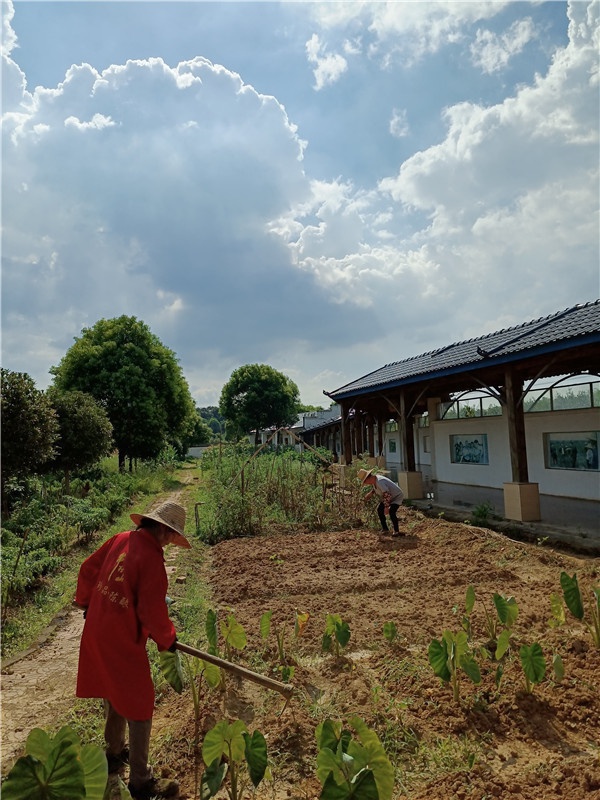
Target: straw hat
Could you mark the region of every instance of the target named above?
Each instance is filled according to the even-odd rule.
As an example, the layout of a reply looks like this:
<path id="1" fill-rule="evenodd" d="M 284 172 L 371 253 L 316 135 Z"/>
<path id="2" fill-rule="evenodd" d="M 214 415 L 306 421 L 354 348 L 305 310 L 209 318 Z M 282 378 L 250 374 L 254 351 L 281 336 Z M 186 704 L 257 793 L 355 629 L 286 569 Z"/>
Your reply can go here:
<path id="1" fill-rule="evenodd" d="M 359 469 L 357 473 L 357 478 L 364 484 L 365 480 L 373 473 L 373 469 L 369 470 L 363 469 Z"/>
<path id="2" fill-rule="evenodd" d="M 164 502 L 156 508 L 144 514 L 140 514 L 134 513 L 130 515 L 133 522 L 138 526 L 142 524 L 143 519 L 150 519 L 163 524 L 172 530 L 175 535 L 171 543 L 181 547 L 190 549 L 191 545 L 184 535 L 184 531 L 186 516 L 186 511 L 181 505 L 171 502 Z"/>

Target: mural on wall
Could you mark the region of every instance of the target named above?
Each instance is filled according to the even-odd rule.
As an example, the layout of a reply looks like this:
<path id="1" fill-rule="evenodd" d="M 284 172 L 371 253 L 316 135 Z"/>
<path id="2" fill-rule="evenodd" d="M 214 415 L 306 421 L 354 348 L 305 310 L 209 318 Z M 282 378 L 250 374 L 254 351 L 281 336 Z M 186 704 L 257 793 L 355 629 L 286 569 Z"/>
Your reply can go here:
<path id="1" fill-rule="evenodd" d="M 450 435 L 450 455 L 452 463 L 459 463 L 483 465 L 489 465 L 487 434 L 483 434 L 468 435 L 458 434 L 454 435 Z"/>
<path id="2" fill-rule="evenodd" d="M 589 432 L 548 433 L 544 435 L 546 467 L 550 469 L 570 469 L 592 471 L 599 471 L 599 459 L 600 431 Z"/>

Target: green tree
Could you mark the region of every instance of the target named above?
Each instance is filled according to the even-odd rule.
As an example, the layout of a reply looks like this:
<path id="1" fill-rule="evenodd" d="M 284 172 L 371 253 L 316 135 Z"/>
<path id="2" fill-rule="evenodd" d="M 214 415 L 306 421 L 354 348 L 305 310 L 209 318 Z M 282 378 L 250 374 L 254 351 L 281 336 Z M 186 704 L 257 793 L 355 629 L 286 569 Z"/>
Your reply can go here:
<path id="1" fill-rule="evenodd" d="M 91 466 L 112 451 L 112 426 L 105 410 L 91 395 L 78 391 L 60 392 L 52 386 L 47 393 L 58 419 L 60 435 L 55 456 L 45 465 L 51 469 L 61 469 L 65 474 L 65 492 L 69 492 L 70 473 L 74 470 Z"/>
<path id="2" fill-rule="evenodd" d="M 2 507 L 6 513 L 9 509 L 6 487 L 9 479 L 25 476 L 35 472 L 54 455 L 56 442 L 59 435 L 59 428 L 56 414 L 47 396 L 36 388 L 30 375 L 1 369 L 1 412 L 2 426 L 1 455 L 2 460 L 1 485 Z"/>
<path id="3" fill-rule="evenodd" d="M 219 407 L 222 415 L 237 434 L 245 434 L 255 429 L 255 444 L 258 445 L 260 430 L 271 426 L 279 427 L 295 422 L 298 416 L 299 400 L 298 386 L 282 373 L 267 365 L 259 364 L 249 364 L 236 369 L 222 390 Z"/>
<path id="4" fill-rule="evenodd" d="M 202 416 L 200 409 L 196 408 L 195 417 L 188 437 L 187 446 L 200 446 L 209 444 L 211 440 L 213 432 L 210 427 Z"/>
<path id="5" fill-rule="evenodd" d="M 58 366 L 52 368 L 56 388 L 61 391 L 79 390 L 90 394 L 105 408 L 113 428 L 113 436 L 119 457 L 119 468 L 123 470 L 126 457 L 131 460 L 155 458 L 168 443 L 179 449 L 193 422 L 194 406 L 189 389 L 174 353 L 160 342 L 145 323 L 133 317 L 122 316 L 109 320 L 101 319 L 91 328 L 86 328 L 65 355 Z"/>

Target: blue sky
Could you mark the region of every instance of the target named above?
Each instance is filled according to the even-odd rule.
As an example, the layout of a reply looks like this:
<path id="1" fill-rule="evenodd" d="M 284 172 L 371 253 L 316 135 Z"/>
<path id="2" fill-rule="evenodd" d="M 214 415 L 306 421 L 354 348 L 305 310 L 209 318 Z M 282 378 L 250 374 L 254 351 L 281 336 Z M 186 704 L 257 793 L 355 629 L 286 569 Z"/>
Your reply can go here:
<path id="1" fill-rule="evenodd" d="M 31 375 L 40 389 L 80 331 L 100 319 L 128 314 L 142 319 L 177 356 L 198 405 L 214 404 L 234 368 L 246 363 L 268 363 L 297 382 L 304 403 L 328 405 L 324 393 L 390 362 L 533 319 L 599 297 L 598 64 L 600 2 L 449 2 L 35 2 L 2 0 L 3 45 L 2 238 L 2 365 Z"/>

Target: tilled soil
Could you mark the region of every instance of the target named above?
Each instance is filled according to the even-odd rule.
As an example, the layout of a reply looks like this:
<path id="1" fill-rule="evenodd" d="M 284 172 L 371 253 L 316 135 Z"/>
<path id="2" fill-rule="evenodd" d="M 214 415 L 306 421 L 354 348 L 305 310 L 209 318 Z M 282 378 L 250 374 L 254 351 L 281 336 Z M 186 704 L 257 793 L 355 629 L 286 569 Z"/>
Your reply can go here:
<path id="1" fill-rule="evenodd" d="M 161 694 L 155 714 L 153 738 L 155 771 L 181 780 L 181 798 L 194 799 L 202 764 L 196 744 L 221 716 L 245 721 L 250 731 L 258 728 L 267 738 L 272 778 L 259 786 L 256 800 L 316 800 L 321 792 L 315 770 L 315 726 L 326 717 L 347 721 L 356 714 L 377 732 L 396 770 L 395 799 L 432 800 L 510 798 L 514 800 L 593 800 L 600 797 L 600 656 L 585 625 L 568 615 L 565 625 L 550 627 L 550 594 L 560 592 L 560 570 L 578 574 L 589 615 L 589 589 L 600 582 L 600 560 L 564 553 L 545 546 L 515 542 L 489 530 L 427 517 L 413 509 L 405 509 L 402 529 L 406 535 L 396 539 L 365 529 L 320 533 L 285 533 L 226 541 L 208 550 L 202 575 L 188 574 L 185 580 L 208 581 L 219 620 L 232 612 L 247 632 L 248 644 L 235 660 L 253 670 L 281 680 L 274 631 L 283 629 L 287 663 L 294 666 L 295 695 L 285 709 L 282 697 L 255 684 L 228 676 L 225 692 L 202 688 L 197 728 L 190 690 L 178 696 L 169 689 Z M 47 725 L 72 700 L 80 617 L 75 614 L 37 654 L 14 664 L 3 678 L 2 703 L 3 769 L 33 727 Z M 515 597 L 519 610 L 500 687 L 495 684 L 496 663 L 478 653 L 483 682 L 476 687 L 464 675 L 457 704 L 450 687 L 434 675 L 426 656 L 431 639 L 461 628 L 466 589 L 471 583 L 477 596 L 471 618 L 473 648 L 489 647 L 484 611 L 493 612 L 493 593 Z M 520 645 L 540 642 L 548 667 L 545 679 L 527 694 L 518 653 Z M 321 649 L 327 613 L 339 615 L 350 626 L 350 641 L 338 657 Z M 175 617 L 186 571 L 185 552 L 177 549 L 168 554 Z M 265 643 L 259 634 L 259 620 L 266 610 L 273 611 L 270 636 Z M 294 639 L 295 612 L 311 615 L 304 634 Z M 563 658 L 565 674 L 560 682 L 553 677 L 551 662 L 556 652 Z M 397 625 L 397 639 L 390 645 L 381 631 L 389 620 Z M 55 672 L 56 661 L 62 662 L 62 675 Z"/>

